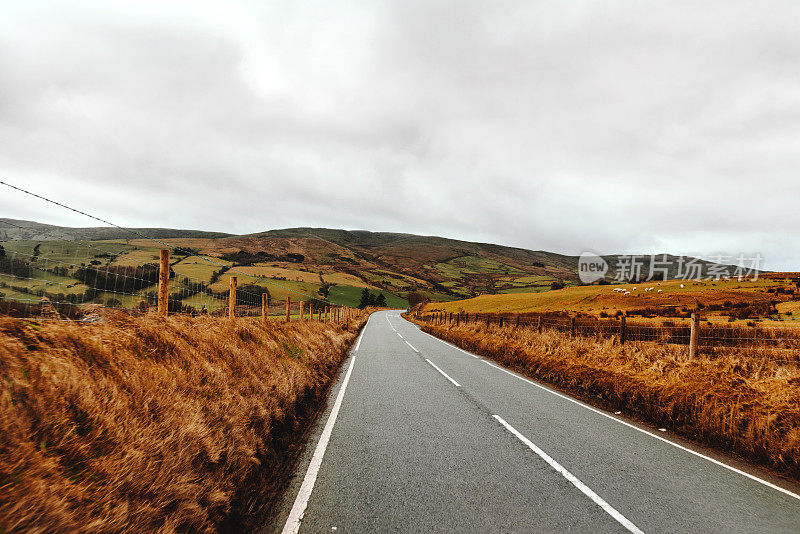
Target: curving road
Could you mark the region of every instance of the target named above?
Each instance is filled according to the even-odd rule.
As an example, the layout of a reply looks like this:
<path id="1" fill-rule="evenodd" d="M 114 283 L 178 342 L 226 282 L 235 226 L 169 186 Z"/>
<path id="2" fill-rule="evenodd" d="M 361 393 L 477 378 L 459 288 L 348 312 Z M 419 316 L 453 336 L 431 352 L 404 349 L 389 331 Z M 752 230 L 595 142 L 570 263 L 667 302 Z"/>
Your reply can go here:
<path id="1" fill-rule="evenodd" d="M 800 498 L 797 487 L 673 437 L 587 405 L 421 332 L 417 327 L 401 318 L 398 311 L 373 313 L 344 368 L 287 493 L 282 509 L 266 532 L 700 532 L 800 532 Z"/>

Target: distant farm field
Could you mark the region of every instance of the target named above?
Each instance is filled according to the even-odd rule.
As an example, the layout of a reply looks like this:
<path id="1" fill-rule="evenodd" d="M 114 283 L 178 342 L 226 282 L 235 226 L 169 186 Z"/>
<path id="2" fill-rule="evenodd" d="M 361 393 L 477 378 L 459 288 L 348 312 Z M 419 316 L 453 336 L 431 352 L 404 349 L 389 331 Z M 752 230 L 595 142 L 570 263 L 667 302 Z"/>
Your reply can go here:
<path id="1" fill-rule="evenodd" d="M 756 307 L 761 311 L 761 318 L 784 321 L 800 321 L 800 302 L 794 300 L 797 289 L 793 284 L 780 280 L 762 278 L 755 281 L 707 281 L 699 282 L 675 280 L 657 283 L 577 286 L 556 290 L 546 290 L 536 293 L 515 289 L 504 294 L 484 295 L 474 298 L 430 305 L 445 312 L 522 313 L 578 312 L 594 315 L 612 315 L 640 310 L 651 310 L 655 315 L 687 312 L 699 308 L 708 310 L 711 317 L 719 316 L 722 320 L 728 317 L 727 312 Z"/>

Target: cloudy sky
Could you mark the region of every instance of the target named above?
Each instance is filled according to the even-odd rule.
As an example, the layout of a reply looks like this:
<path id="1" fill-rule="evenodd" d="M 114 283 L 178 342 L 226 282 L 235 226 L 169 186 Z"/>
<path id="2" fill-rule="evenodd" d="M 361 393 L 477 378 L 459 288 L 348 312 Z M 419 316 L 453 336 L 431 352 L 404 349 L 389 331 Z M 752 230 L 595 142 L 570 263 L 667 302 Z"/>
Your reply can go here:
<path id="1" fill-rule="evenodd" d="M 123 225 L 193 228 L 246 233 L 298 225 L 421 233 L 577 254 L 583 252 L 762 253 L 771 268 L 800 270 L 800 3 L 793 1 L 496 1 L 297 1 L 215 2 L 6 0 L 0 4 L 0 179 L 47 195 Z M 92 222 L 2 187 L 0 216 L 91 227 Z"/>

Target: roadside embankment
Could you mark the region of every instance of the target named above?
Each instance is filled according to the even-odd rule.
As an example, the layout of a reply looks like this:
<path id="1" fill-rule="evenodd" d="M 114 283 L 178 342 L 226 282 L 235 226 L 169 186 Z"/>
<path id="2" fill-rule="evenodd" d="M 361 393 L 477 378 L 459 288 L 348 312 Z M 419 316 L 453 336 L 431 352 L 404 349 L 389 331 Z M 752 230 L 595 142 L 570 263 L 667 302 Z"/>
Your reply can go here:
<path id="1" fill-rule="evenodd" d="M 241 318 L 234 321 L 208 317 L 130 318 L 122 316 L 104 323 L 40 322 L 0 318 L 0 532 L 212 532 L 235 529 L 248 522 L 247 517 L 268 507 L 283 483 L 290 457 L 302 442 L 304 429 L 317 410 L 366 317 L 339 323 L 300 322 L 262 324 L 259 319 Z"/>

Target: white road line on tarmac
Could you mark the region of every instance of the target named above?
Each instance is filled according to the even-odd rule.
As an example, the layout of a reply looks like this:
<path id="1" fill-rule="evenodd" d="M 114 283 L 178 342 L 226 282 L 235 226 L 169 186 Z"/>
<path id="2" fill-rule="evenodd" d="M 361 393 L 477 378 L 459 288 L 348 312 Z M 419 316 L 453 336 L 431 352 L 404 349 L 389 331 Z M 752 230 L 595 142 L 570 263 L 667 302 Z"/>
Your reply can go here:
<path id="1" fill-rule="evenodd" d="M 474 358 L 478 359 L 479 357 L 478 356 L 471 353 L 452 344 L 434 336 L 431 336 L 435 339 L 450 347 L 463 353 L 473 358 Z"/>
<path id="2" fill-rule="evenodd" d="M 771 488 L 787 495 L 793 498 L 800 500 L 800 495 L 741 470 L 715 459 L 683 446 L 679 444 L 631 424 L 625 421 L 612 416 L 582 402 L 560 393 L 510 371 L 490 362 L 486 360 L 482 360 L 484 363 L 543 390 L 562 398 L 621 424 L 696 456 Z"/>
<path id="3" fill-rule="evenodd" d="M 314 452 L 309 466 L 282 532 L 282 534 L 297 534 L 317 477 L 333 428 L 341 406 L 343 397 L 349 381 L 355 363 L 356 355 L 351 357 L 351 362 L 335 401 L 329 417 L 326 423 Z"/>
<path id="4" fill-rule="evenodd" d="M 449 376 L 437 366 L 430 360 L 426 358 L 425 360 L 432 366 L 441 374 L 455 386 L 457 387 L 461 387 L 459 383 Z"/>
<path id="5" fill-rule="evenodd" d="M 406 340 L 404 338 L 405 343 L 413 350 L 418 353 L 420 352 L 411 344 Z"/>
<path id="6" fill-rule="evenodd" d="M 609 504 L 581 481 L 557 462 L 498 415 L 492 415 L 496 420 L 511 433 L 526 445 L 534 452 L 548 463 L 553 469 L 559 473 L 612 517 L 630 532 L 638 534 L 644 534 L 639 528 Z"/>
<path id="7" fill-rule="evenodd" d="M 369 320 L 368 320 L 361 332 L 359 336 L 354 350 L 357 351 L 359 350 L 361 340 L 363 336 L 369 322 Z"/>

